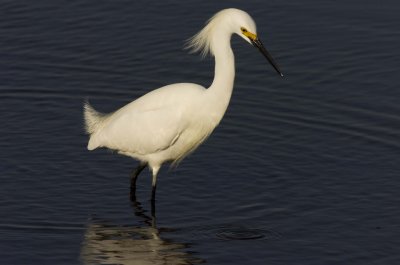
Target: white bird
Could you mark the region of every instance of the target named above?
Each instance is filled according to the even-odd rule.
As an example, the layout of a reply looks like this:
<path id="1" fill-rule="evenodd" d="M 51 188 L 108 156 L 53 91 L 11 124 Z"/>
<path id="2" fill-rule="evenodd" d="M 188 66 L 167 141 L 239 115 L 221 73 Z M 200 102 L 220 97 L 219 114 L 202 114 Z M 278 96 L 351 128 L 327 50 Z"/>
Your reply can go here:
<path id="1" fill-rule="evenodd" d="M 231 8 L 222 10 L 213 16 L 202 30 L 189 40 L 188 47 L 194 51 L 201 52 L 204 57 L 209 53 L 215 57 L 215 75 L 211 86 L 207 89 L 199 85 L 190 83 L 180 83 L 164 86 L 148 93 L 110 114 L 102 114 L 96 111 L 86 102 L 84 106 L 84 116 L 86 132 L 90 135 L 88 150 L 93 150 L 100 147 L 105 147 L 140 161 L 139 165 L 131 176 L 131 199 L 135 199 L 136 180 L 141 171 L 148 166 L 152 173 L 152 195 L 151 200 L 154 204 L 158 171 L 164 162 L 177 163 L 194 150 L 208 137 L 220 122 L 228 106 L 231 96 L 234 83 L 235 72 L 234 55 L 232 51 L 230 42 L 232 34 L 237 34 L 249 43 L 258 48 L 282 77 L 282 73 L 274 60 L 264 47 L 257 35 L 255 21 L 245 12 L 238 9 Z"/>

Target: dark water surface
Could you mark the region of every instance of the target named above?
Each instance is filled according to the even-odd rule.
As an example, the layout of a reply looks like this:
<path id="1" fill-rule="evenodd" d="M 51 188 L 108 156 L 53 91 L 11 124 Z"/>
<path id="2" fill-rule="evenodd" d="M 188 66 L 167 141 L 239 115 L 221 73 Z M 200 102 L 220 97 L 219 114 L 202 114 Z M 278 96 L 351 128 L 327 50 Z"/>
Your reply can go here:
<path id="1" fill-rule="evenodd" d="M 167 1 L 158 3 L 139 1 L 9 1 L 0 2 L 0 264 L 198 264 L 204 262 L 213 264 L 400 264 L 400 62 L 400 5 L 398 1 L 272 1 Z M 173 170 L 164 167 L 159 175 L 156 220 L 150 216 L 150 177 L 148 171 L 139 179 L 138 196 L 140 203 L 131 206 L 128 195 L 129 173 L 136 165 L 135 161 L 104 150 L 90 152 L 86 151 L 87 137 L 83 132 L 82 103 L 86 97 L 101 112 L 113 111 L 150 90 L 170 83 L 193 82 L 208 86 L 212 80 L 213 62 L 182 51 L 183 41 L 197 32 L 211 15 L 224 7 L 237 7 L 248 11 L 257 22 L 259 34 L 267 47 L 279 63 L 286 77 L 282 80 L 258 52 L 236 36 L 232 43 L 236 55 L 237 75 L 231 104 L 221 124 L 205 144 Z"/>

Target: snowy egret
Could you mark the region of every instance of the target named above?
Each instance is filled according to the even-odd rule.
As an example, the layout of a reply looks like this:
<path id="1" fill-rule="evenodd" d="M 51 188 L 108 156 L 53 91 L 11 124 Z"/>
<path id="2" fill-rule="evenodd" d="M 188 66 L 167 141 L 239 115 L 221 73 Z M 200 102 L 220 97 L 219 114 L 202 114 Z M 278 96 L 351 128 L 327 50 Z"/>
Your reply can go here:
<path id="1" fill-rule="evenodd" d="M 151 200 L 154 204 L 156 188 L 157 175 L 162 164 L 166 162 L 177 163 L 194 150 L 208 137 L 220 122 L 228 106 L 231 97 L 235 75 L 234 56 L 230 45 L 231 35 L 237 34 L 260 51 L 277 71 L 279 75 L 283 76 L 277 64 L 264 47 L 257 35 L 255 21 L 245 12 L 238 9 L 231 8 L 222 10 L 213 16 L 202 30 L 188 41 L 188 47 L 204 56 L 209 53 L 215 57 L 215 75 L 211 86 L 207 89 L 199 85 L 190 83 L 180 83 L 165 86 L 150 92 L 110 114 L 102 114 L 94 110 L 87 102 L 84 106 L 84 115 L 86 132 L 90 135 L 88 150 L 104 147 L 111 149 L 140 161 L 139 165 L 131 176 L 131 198 L 135 199 L 136 181 L 138 176 L 144 168 L 149 167 L 152 174 L 152 193 Z"/>

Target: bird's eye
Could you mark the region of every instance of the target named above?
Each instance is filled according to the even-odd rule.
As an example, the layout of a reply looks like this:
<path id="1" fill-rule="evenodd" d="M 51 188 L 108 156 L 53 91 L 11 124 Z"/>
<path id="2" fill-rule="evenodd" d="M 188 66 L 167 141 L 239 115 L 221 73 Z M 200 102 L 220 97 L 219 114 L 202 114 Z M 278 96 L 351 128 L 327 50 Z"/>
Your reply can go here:
<path id="1" fill-rule="evenodd" d="M 247 32 L 247 29 L 246 29 L 242 27 L 241 29 L 243 33 Z"/>

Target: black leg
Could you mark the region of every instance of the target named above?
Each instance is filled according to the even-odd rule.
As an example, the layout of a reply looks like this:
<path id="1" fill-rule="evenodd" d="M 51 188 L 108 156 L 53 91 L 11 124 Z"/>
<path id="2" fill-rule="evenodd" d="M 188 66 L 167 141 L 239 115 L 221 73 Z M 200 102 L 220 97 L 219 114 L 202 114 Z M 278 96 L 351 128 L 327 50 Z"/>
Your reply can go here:
<path id="1" fill-rule="evenodd" d="M 156 187 L 157 187 L 155 183 L 152 187 L 152 192 L 151 201 L 153 205 L 155 201 Z"/>
<path id="2" fill-rule="evenodd" d="M 156 224 L 155 219 L 156 221 L 155 214 L 155 196 L 156 190 L 156 186 L 155 184 L 152 188 L 151 205 L 152 224 L 152 227 L 156 227 Z"/>
<path id="3" fill-rule="evenodd" d="M 156 167 L 152 167 L 152 191 L 151 200 L 152 206 L 153 206 L 155 202 L 155 198 L 157 183 L 157 175 L 160 168 L 160 166 L 154 166 Z"/>
<path id="4" fill-rule="evenodd" d="M 145 163 L 140 163 L 138 167 L 132 172 L 130 179 L 131 184 L 130 189 L 130 195 L 131 201 L 136 201 L 136 183 L 138 175 L 143 171 L 143 169 L 147 167 L 147 164 Z"/>
<path id="5" fill-rule="evenodd" d="M 151 201 L 151 221 L 152 221 L 151 223 L 153 228 L 156 228 L 156 216 L 155 201 L 153 201 L 155 200 Z"/>
<path id="6" fill-rule="evenodd" d="M 156 225 L 156 219 L 155 206 L 152 202 L 151 207 L 151 216 L 149 216 L 145 213 L 148 212 L 144 209 L 139 201 L 132 201 L 131 204 L 132 207 L 136 216 L 144 220 L 144 222 L 153 228 L 157 228 Z M 158 235 L 158 230 L 157 233 Z"/>

